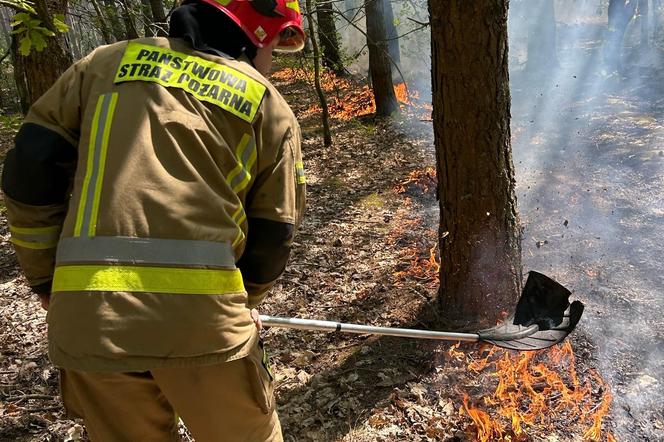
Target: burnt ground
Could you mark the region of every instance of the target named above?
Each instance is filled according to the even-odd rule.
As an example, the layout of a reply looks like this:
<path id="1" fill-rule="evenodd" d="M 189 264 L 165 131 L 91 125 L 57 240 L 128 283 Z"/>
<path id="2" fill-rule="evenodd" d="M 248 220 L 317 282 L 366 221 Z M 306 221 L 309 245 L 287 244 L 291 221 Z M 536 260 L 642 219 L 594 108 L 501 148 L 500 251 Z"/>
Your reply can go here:
<path id="1" fill-rule="evenodd" d="M 514 147 L 520 208 L 524 229 L 524 266 L 548 273 L 570 287 L 587 306 L 585 316 L 572 341 L 577 361 L 550 362 L 547 355 L 537 355 L 552 376 L 561 379 L 555 392 L 537 370 L 533 390 L 546 395 L 547 410 L 538 411 L 536 422 L 517 433 L 489 402 L 497 383 L 496 367 L 522 360 L 519 355 L 491 355 L 485 368 L 481 363 L 486 354 L 470 344 L 455 350 L 452 344 L 271 329 L 265 333 L 278 383 L 277 398 L 287 441 L 469 441 L 484 438 L 525 441 L 607 440 L 611 432 L 620 440 L 663 440 L 662 407 L 662 266 L 663 194 L 661 140 L 662 102 L 652 98 L 653 91 L 635 90 L 629 82 L 615 81 L 612 91 L 590 100 L 583 95 L 589 84 L 562 89 L 553 80 L 542 87 L 542 102 L 550 103 L 559 121 L 547 122 L 514 78 Z M 317 119 L 309 111 L 314 101 L 312 86 L 304 80 L 275 82 L 301 118 L 308 185 L 308 210 L 289 267 L 262 308 L 262 313 L 340 320 L 378 325 L 428 328 L 435 324 L 436 269 L 430 258 L 436 239 L 438 210 L 428 175 L 410 173 L 435 165 L 430 126 L 417 112 L 390 124 L 367 117 L 333 124 L 335 146 L 324 149 Z M 57 375 L 45 356 L 44 316 L 19 277 L 3 218 L 0 263 L 0 441 L 53 441 L 77 433 L 74 422 L 64 420 L 57 396 Z M 587 433 L 610 390 L 614 397 L 609 414 L 601 421 L 602 435 Z M 483 430 L 468 417 L 471 408 L 483 409 L 499 430 Z M 563 401 L 569 392 L 585 392 L 577 408 Z M 9 148 L 11 130 L 2 130 L 2 150 Z M 521 413 L 536 402 L 518 399 Z M 522 394 L 525 390 L 517 385 L 509 391 Z M 471 397 L 464 407 L 463 394 Z"/>

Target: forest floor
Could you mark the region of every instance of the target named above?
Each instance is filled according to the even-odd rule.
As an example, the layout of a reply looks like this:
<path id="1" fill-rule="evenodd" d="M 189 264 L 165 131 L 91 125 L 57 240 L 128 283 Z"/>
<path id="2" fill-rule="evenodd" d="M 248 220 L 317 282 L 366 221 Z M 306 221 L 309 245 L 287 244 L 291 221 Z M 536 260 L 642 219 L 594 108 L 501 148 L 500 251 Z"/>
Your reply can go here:
<path id="1" fill-rule="evenodd" d="M 555 103 L 555 115 L 569 115 L 575 125 L 537 124 L 542 121 L 516 87 L 513 128 L 520 208 L 524 225 L 524 263 L 526 268 L 541 269 L 575 290 L 575 296 L 587 303 L 586 317 L 568 345 L 538 354 L 515 354 L 473 345 L 273 329 L 264 332 L 277 381 L 279 411 L 286 441 L 458 441 L 491 440 L 538 441 L 622 440 L 663 440 L 664 420 L 661 405 L 646 400 L 647 392 L 662 390 L 662 303 L 662 214 L 664 155 L 654 147 L 661 134 L 663 103 L 622 119 L 616 112 L 642 106 L 633 102 L 647 99 L 647 93 L 638 95 L 628 86 L 600 96 L 604 107 L 550 84 L 542 90 Z M 272 78 L 300 118 L 308 186 L 308 209 L 287 270 L 262 307 L 260 313 L 336 320 L 385 326 L 432 328 L 436 323 L 438 205 L 435 193 L 435 154 L 426 105 L 415 100 L 396 121 L 379 121 L 369 115 L 349 118 L 366 104 L 366 97 L 329 78 L 333 108 L 342 118 L 333 119 L 334 146 L 323 148 L 313 89 L 306 77 L 286 69 Z M 54 441 L 78 435 L 76 423 L 64 419 L 57 395 L 57 373 L 46 357 L 44 314 L 20 278 L 3 216 L 0 251 L 0 441 Z M 9 148 L 14 129 L 4 129 L 0 135 L 2 153 Z M 650 328 L 631 327 L 627 315 L 640 315 Z M 598 207 L 615 216 L 610 223 L 593 212 Z M 611 246 L 629 237 L 632 241 L 617 251 Z M 648 146 L 639 144 L 648 130 Z M 640 290 L 635 297 L 627 289 L 635 286 Z M 619 310 L 623 323 L 613 320 Z M 649 279 L 638 279 L 646 271 Z"/>

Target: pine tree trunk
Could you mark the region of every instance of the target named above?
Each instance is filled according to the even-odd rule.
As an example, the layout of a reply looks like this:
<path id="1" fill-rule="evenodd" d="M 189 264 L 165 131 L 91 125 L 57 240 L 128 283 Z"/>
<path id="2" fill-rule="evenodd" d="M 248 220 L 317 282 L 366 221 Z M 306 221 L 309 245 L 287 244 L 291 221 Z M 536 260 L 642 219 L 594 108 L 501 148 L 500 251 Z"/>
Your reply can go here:
<path id="1" fill-rule="evenodd" d="M 52 20 L 54 14 L 66 15 L 67 9 L 67 0 L 35 0 L 34 5 L 38 18 L 42 21 L 42 25 L 56 33 L 56 37 L 47 38 L 47 46 L 43 51 L 39 52 L 32 50 L 28 56 L 23 56 L 18 53 L 18 46 L 15 37 L 12 50 L 17 87 L 22 95 L 22 108 L 25 112 L 42 94 L 48 90 L 59 77 L 73 62 L 70 49 L 67 45 L 64 36 L 55 29 Z"/>
<path id="2" fill-rule="evenodd" d="M 510 143 L 510 101 L 508 63 L 507 24 L 508 0 L 429 0 L 432 34 L 434 128 L 438 167 L 441 220 L 440 232 L 441 268 L 441 287 L 439 303 L 443 317 L 459 324 L 478 326 L 493 325 L 503 311 L 510 311 L 521 291 L 521 249 L 515 190 L 515 176 Z"/>
<path id="3" fill-rule="evenodd" d="M 150 0 L 151 7 L 155 25 L 157 28 L 156 36 L 168 36 L 168 27 L 166 15 L 163 0 Z"/>
<path id="4" fill-rule="evenodd" d="M 318 25 L 318 33 L 323 57 L 322 62 L 325 67 L 331 70 L 338 76 L 343 76 L 347 73 L 344 68 L 341 55 L 339 39 L 336 28 L 334 17 L 333 6 L 331 0 L 323 0 L 318 3 L 316 8 Z"/>
<path id="5" fill-rule="evenodd" d="M 372 85 L 377 109 L 376 114 L 379 116 L 389 116 L 399 111 L 399 107 L 393 86 L 392 75 L 392 64 L 388 53 L 387 36 L 385 26 L 385 13 L 383 0 L 365 0 L 365 5 L 367 36 L 367 43 L 369 51 L 369 67 Z"/>
<path id="6" fill-rule="evenodd" d="M 400 50 L 398 36 L 398 32 L 396 27 L 394 14 L 391 0 L 383 0 L 384 4 L 386 34 L 388 49 L 392 65 L 392 69 L 393 77 L 399 75 L 399 71 L 401 68 L 401 63 Z"/>
<path id="7" fill-rule="evenodd" d="M 324 146 L 332 146 L 332 141 L 329 120 L 329 113 L 327 101 L 323 90 L 321 84 L 320 59 L 321 61 L 319 45 L 317 41 L 313 17 L 313 13 L 312 0 L 306 0 L 305 5 L 308 19 L 309 35 L 312 46 L 314 60 L 314 75 L 315 87 L 322 109 L 322 118 L 324 142 Z"/>
<path id="8" fill-rule="evenodd" d="M 553 0 L 529 0 L 527 6 L 531 20 L 528 27 L 528 36 L 526 69 L 531 72 L 549 72 L 553 69 L 559 66 L 557 55 L 556 34 L 556 26 L 554 6 Z"/>

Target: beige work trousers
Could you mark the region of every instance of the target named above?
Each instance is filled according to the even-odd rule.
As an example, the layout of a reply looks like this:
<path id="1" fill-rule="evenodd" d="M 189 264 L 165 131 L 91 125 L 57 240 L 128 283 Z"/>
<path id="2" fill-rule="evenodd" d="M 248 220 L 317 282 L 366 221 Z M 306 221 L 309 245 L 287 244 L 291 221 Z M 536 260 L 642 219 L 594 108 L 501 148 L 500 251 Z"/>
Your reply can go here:
<path id="1" fill-rule="evenodd" d="M 181 418 L 197 442 L 245 442 L 283 441 L 280 424 L 274 404 L 272 380 L 263 358 L 262 349 L 257 347 L 247 358 L 215 365 L 158 369 L 142 373 L 110 373 L 61 370 L 61 391 L 64 404 L 70 416 L 83 418 L 89 436 L 93 442 L 169 442 L 180 441 L 177 432 L 177 415 Z"/>

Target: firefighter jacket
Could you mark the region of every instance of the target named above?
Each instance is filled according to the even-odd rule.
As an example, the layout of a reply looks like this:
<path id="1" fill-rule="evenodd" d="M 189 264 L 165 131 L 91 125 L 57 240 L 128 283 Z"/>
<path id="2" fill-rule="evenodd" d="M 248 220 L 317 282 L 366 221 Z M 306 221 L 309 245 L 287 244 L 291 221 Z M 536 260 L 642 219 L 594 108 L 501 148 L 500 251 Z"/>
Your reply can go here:
<path id="1" fill-rule="evenodd" d="M 101 47 L 68 69 L 50 90 L 34 104 L 16 138 L 16 146 L 7 156 L 2 182 L 12 241 L 29 284 L 38 292 L 51 291 L 48 315 L 49 353 L 54 364 L 65 368 L 98 371 L 138 371 L 161 367 L 214 363 L 243 358 L 255 343 L 257 334 L 248 309 L 259 303 L 285 267 L 295 227 L 299 224 L 304 205 L 305 179 L 300 149 L 300 130 L 292 112 L 277 90 L 246 61 L 229 59 L 193 50 L 183 39 L 147 38 Z"/>

